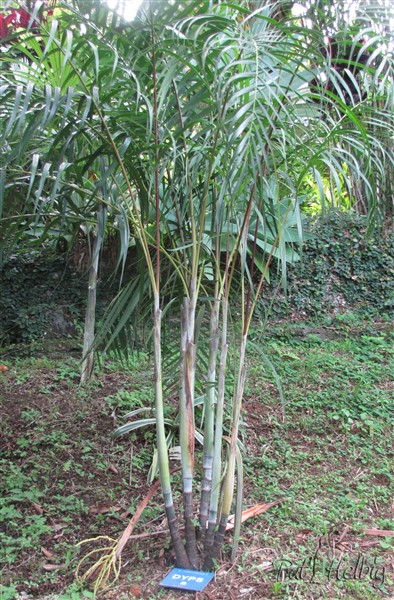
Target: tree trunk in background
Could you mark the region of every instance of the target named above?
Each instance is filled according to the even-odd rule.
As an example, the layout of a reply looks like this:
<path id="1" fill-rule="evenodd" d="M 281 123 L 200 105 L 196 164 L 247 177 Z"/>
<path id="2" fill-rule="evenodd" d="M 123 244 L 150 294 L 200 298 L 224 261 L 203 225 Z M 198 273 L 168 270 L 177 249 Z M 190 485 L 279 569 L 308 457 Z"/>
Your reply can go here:
<path id="1" fill-rule="evenodd" d="M 90 379 L 93 371 L 94 363 L 94 354 L 91 349 L 93 344 L 95 333 L 95 312 L 96 306 L 97 284 L 98 267 L 99 263 L 98 224 L 97 224 L 94 231 L 91 256 L 91 263 L 89 269 L 89 277 L 87 301 L 85 320 L 82 360 L 82 366 L 80 383 L 84 386 Z M 98 222 L 99 222 L 102 206 L 100 205 L 97 212 Z"/>

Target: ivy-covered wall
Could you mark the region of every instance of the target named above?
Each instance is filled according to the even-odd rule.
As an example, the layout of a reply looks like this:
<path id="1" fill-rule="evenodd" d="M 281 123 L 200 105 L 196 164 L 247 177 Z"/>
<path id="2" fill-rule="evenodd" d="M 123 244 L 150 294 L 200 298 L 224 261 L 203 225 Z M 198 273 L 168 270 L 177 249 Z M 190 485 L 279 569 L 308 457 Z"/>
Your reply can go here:
<path id="1" fill-rule="evenodd" d="M 52 253 L 42 251 L 20 250 L 5 262 L 0 270 L 0 344 L 31 341 L 46 336 L 74 334 L 73 321 L 81 319 L 83 315 L 86 293 L 86 277 L 74 271 L 63 257 L 54 257 Z"/>
<path id="2" fill-rule="evenodd" d="M 310 228 L 311 237 L 305 242 L 301 261 L 288 267 L 287 298 L 281 289 L 275 294 L 280 280 L 273 274 L 270 286 L 264 291 L 261 306 L 263 312 L 278 316 L 298 315 L 302 317 L 319 316 L 329 313 L 360 310 L 369 313 L 394 312 L 394 231 L 384 236 L 377 233 L 370 237 L 366 235 L 366 219 L 348 215 L 332 213 L 317 220 Z M 75 325 L 83 326 L 87 289 L 87 275 L 77 271 L 65 255 L 57 256 L 47 252 L 18 249 L 18 253 L 9 259 L 0 270 L 0 345 L 18 342 L 26 342 L 46 336 L 75 335 Z M 116 292 L 117 284 L 103 276 L 98 289 L 98 315 L 102 314 Z"/>
<path id="3" fill-rule="evenodd" d="M 394 311 L 394 231 L 384 235 L 376 232 L 368 237 L 365 218 L 348 214 L 330 213 L 310 225 L 311 238 L 304 243 L 301 263 L 295 263 L 288 268 L 288 291 L 287 300 L 281 292 L 272 302 L 272 288 L 265 294 L 264 303 L 267 308 L 271 302 L 273 312 L 286 314 L 297 312 L 304 316 L 311 316 L 347 310 L 358 310 L 370 313 Z"/>

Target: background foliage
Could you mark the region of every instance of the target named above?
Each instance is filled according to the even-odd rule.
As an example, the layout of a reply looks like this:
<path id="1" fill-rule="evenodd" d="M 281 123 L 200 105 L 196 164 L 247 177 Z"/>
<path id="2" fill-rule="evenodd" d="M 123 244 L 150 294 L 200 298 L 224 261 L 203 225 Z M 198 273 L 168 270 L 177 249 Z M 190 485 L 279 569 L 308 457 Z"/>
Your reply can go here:
<path id="1" fill-rule="evenodd" d="M 373 313 L 392 310 L 394 306 L 394 236 L 392 231 L 383 234 L 380 230 L 368 235 L 366 218 L 352 213 L 329 212 L 309 225 L 309 235 L 305 241 L 301 263 L 295 263 L 288 266 L 288 296 L 280 292 L 273 303 L 272 299 L 279 279 L 273 276 L 271 285 L 265 294 L 263 304 L 266 310 L 271 310 L 278 315 L 285 315 L 294 312 L 300 312 L 302 316 L 322 315 L 333 311 L 354 310 Z"/>
<path id="2" fill-rule="evenodd" d="M 259 313 L 272 313 L 278 317 L 297 312 L 307 317 L 348 310 L 372 313 L 392 311 L 394 306 L 394 236 L 392 231 L 385 234 L 376 232 L 368 236 L 366 232 L 367 225 L 364 217 L 348 213 L 330 212 L 309 224 L 309 231 L 305 242 L 301 261 L 288 266 L 287 296 L 279 289 L 280 277 L 272 268 L 271 283 L 266 285 Z M 68 256 L 57 256 L 50 252 L 33 251 L 28 247 L 22 248 L 7 260 L 0 271 L 0 284 L 2 291 L 0 299 L 0 342 L 25 342 L 41 338 L 45 335 L 56 313 L 63 310 L 67 321 L 82 326 L 86 301 L 85 275 L 74 268 Z M 114 280 L 102 276 L 98 288 L 98 316 L 102 315 L 117 289 Z"/>
<path id="3" fill-rule="evenodd" d="M 54 315 L 64 313 L 64 318 L 70 321 L 77 316 L 82 316 L 83 307 L 86 295 L 85 286 L 80 274 L 71 268 L 63 258 L 53 257 L 49 258 L 46 252 L 27 249 L 9 258 L 0 271 L 0 284 L 2 291 L 0 299 L 0 339 L 3 344 L 7 342 L 26 342 L 43 337 L 50 332 Z"/>

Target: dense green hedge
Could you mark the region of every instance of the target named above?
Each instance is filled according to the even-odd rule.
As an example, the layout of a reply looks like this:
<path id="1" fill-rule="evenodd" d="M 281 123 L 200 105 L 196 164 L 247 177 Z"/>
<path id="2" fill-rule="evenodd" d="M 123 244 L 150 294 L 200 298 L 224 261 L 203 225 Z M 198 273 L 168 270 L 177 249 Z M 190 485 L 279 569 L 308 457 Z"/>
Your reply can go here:
<path id="1" fill-rule="evenodd" d="M 267 309 L 270 304 L 274 313 L 287 313 L 297 311 L 306 316 L 323 314 L 329 312 L 343 310 L 359 310 L 367 312 L 392 311 L 394 307 L 394 232 L 385 235 L 378 233 L 367 235 L 366 219 L 348 214 L 330 213 L 310 225 L 310 238 L 304 244 L 301 263 L 295 263 L 288 268 L 288 291 L 287 298 L 281 293 L 272 301 L 272 288 L 265 296 L 263 302 Z"/>

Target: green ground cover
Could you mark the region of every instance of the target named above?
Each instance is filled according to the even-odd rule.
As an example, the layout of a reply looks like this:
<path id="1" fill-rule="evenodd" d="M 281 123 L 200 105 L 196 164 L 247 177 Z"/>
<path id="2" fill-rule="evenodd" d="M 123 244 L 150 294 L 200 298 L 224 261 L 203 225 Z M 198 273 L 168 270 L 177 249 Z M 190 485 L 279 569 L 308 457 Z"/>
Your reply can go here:
<path id="1" fill-rule="evenodd" d="M 386 318 L 363 320 L 352 312 L 314 322 L 277 322 L 264 330 L 256 323 L 248 356 L 249 376 L 245 396 L 241 433 L 245 467 L 244 506 L 280 501 L 274 508 L 244 523 L 236 563 L 231 565 L 226 550 L 215 580 L 199 598 L 297 598 L 305 600 L 348 598 L 372 599 L 391 596 L 394 592 L 393 535 L 371 535 L 370 529 L 394 530 L 393 432 L 394 410 L 394 335 L 392 323 Z M 66 342 L 31 346 L 29 355 L 4 349 L 0 362 L 8 369 L 1 370 L 0 517 L 0 598 L 54 598 L 76 600 L 93 595 L 74 584 L 74 572 L 79 559 L 93 544 L 77 547 L 79 541 L 105 535 L 115 538 L 120 535 L 149 487 L 146 477 L 152 459 L 154 431 L 147 427 L 115 440 L 113 433 L 126 412 L 152 402 L 150 357 L 146 354 L 135 355 L 125 364 L 106 359 L 89 388 L 79 389 L 79 357 Z M 124 552 L 122 572 L 114 590 L 104 593 L 103 598 L 183 598 L 157 587 L 173 560 L 159 495 L 150 502 Z M 282 384 L 283 400 L 278 392 L 277 378 Z"/>

